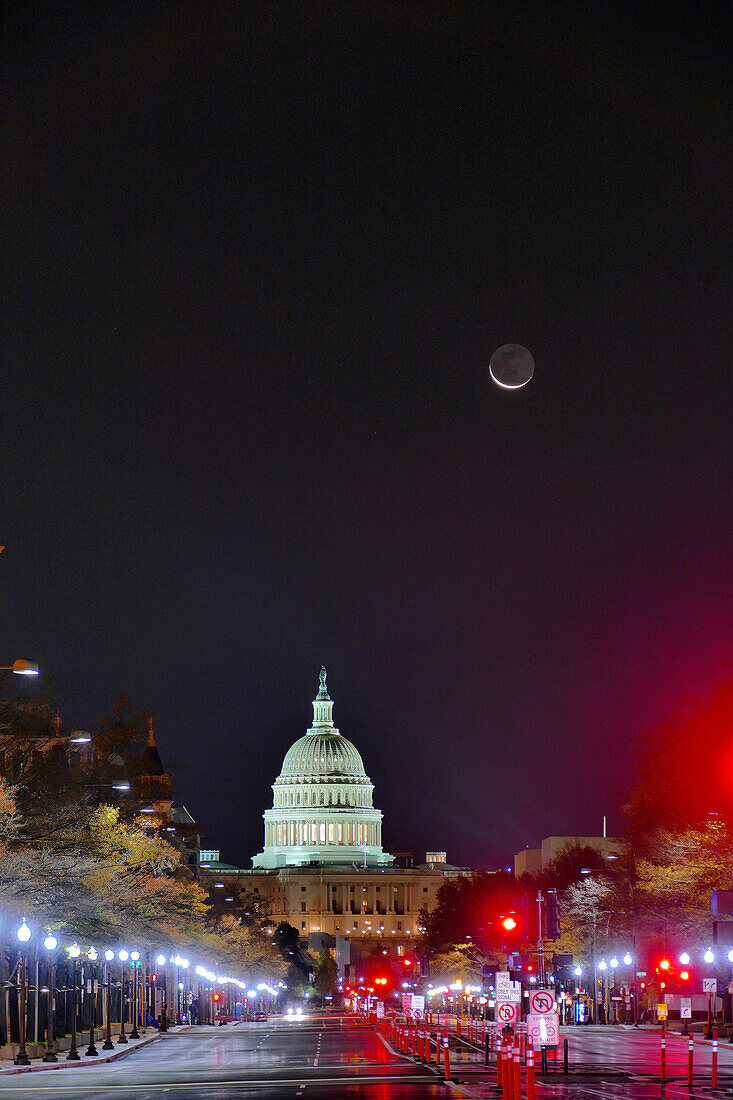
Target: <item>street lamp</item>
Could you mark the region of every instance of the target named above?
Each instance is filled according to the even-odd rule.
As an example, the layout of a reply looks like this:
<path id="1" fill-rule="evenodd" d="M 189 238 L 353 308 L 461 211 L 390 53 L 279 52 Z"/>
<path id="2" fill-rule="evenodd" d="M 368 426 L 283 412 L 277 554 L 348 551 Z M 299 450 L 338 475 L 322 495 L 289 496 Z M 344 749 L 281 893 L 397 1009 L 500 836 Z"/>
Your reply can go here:
<path id="1" fill-rule="evenodd" d="M 95 1021 L 96 999 L 95 995 L 96 975 L 96 969 L 95 964 L 98 957 L 98 953 L 92 945 L 87 952 L 87 957 L 90 963 L 90 977 L 88 989 L 90 994 L 89 1025 L 89 1045 L 85 1053 L 87 1057 L 98 1056 L 98 1051 L 95 1045 Z"/>
<path id="2" fill-rule="evenodd" d="M 81 951 L 79 945 L 75 943 L 68 949 L 69 956 L 73 959 L 72 986 L 72 1037 L 71 1046 L 67 1056 L 66 1060 L 80 1060 L 80 1056 L 77 1049 L 77 964 Z"/>
<path id="3" fill-rule="evenodd" d="M 130 1039 L 139 1039 L 140 1037 L 137 1027 L 137 966 L 140 959 L 140 953 L 134 950 L 130 955 L 132 967 L 132 976 L 133 988 L 132 1003 L 133 1007 L 132 1018 L 132 1022 L 133 1026 L 130 1035 Z"/>
<path id="4" fill-rule="evenodd" d="M 161 992 L 161 1013 L 160 1032 L 167 1032 L 168 1028 L 167 1019 L 167 1008 L 166 973 L 165 971 L 166 957 L 160 952 L 156 958 L 156 963 L 162 975 Z"/>
<path id="5" fill-rule="evenodd" d="M 114 1046 L 111 1036 L 111 965 L 115 957 L 114 951 L 110 949 L 105 950 L 106 970 L 105 976 L 106 994 L 106 1036 L 105 1041 L 101 1048 L 104 1050 L 113 1050 Z"/>
<path id="6" fill-rule="evenodd" d="M 617 957 L 615 955 L 610 961 L 610 965 L 612 973 L 612 984 L 611 989 L 616 989 L 616 974 L 615 972 L 619 965 Z M 617 1025 L 618 1021 L 617 1007 L 616 1009 L 617 1001 L 612 1001 L 609 996 L 609 1012 L 612 1003 L 613 1005 L 613 1014 L 614 1018 L 613 1022 Z"/>
<path id="7" fill-rule="evenodd" d="M 128 1039 L 125 1033 L 125 964 L 129 958 L 129 954 L 124 948 L 118 952 L 118 958 L 121 964 L 121 1029 L 118 1038 L 118 1045 L 123 1045 L 128 1043 Z"/>
<path id="8" fill-rule="evenodd" d="M 0 671 L 11 671 L 16 674 L 30 676 L 36 676 L 40 673 L 37 663 L 24 659 L 16 659 L 11 666 L 0 666 Z"/>
<path id="9" fill-rule="evenodd" d="M 706 1040 L 713 1040 L 711 1004 L 712 1000 L 710 991 L 707 994 L 707 1029 L 704 1036 Z M 706 964 L 714 964 L 715 958 L 712 948 L 708 948 L 705 952 L 703 957 Z"/>
<path id="10" fill-rule="evenodd" d="M 54 1011 L 55 997 L 54 993 L 55 979 L 55 952 L 58 945 L 57 938 L 50 930 L 42 943 L 48 954 L 48 972 L 47 976 L 48 984 L 46 1051 L 42 1060 L 47 1063 L 56 1063 L 58 1059 L 52 1045 L 54 1037 Z"/>
<path id="11" fill-rule="evenodd" d="M 16 934 L 21 945 L 18 962 L 18 1003 L 19 1025 L 19 1051 L 14 1064 L 21 1066 L 31 1065 L 26 1048 L 26 970 L 25 947 L 32 934 L 24 917 L 23 922 Z"/>

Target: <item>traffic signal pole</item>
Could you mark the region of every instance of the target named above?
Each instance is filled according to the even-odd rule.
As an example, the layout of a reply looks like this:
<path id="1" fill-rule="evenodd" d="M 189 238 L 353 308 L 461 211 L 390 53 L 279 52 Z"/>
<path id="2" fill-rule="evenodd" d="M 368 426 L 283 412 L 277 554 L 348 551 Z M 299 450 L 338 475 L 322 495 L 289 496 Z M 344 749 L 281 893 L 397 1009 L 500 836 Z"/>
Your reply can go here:
<path id="1" fill-rule="evenodd" d="M 538 890 L 536 901 L 538 908 L 538 976 L 539 988 L 544 988 L 545 984 L 544 949 L 543 940 L 543 925 L 542 912 L 543 896 L 542 891 Z"/>

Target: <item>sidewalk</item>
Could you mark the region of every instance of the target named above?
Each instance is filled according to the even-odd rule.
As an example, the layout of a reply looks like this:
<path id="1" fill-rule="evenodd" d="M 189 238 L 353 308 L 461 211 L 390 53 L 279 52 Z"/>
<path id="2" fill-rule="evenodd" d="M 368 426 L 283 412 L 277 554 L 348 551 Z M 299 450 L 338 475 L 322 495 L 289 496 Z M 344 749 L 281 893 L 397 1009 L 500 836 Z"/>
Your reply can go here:
<path id="1" fill-rule="evenodd" d="M 104 1031 L 95 1038 L 95 1045 L 100 1054 L 96 1057 L 85 1057 L 84 1053 L 88 1046 L 88 1032 L 78 1036 L 76 1045 L 81 1058 L 77 1061 L 67 1061 L 67 1050 L 57 1053 L 58 1063 L 45 1063 L 42 1058 L 31 1059 L 30 1066 L 17 1066 L 11 1062 L 4 1066 L 0 1064 L 0 1076 L 42 1071 L 60 1070 L 64 1068 L 75 1068 L 120 1060 L 129 1054 L 155 1041 L 161 1037 L 157 1030 L 149 1028 L 147 1035 L 137 1040 L 128 1040 L 127 1044 L 119 1045 L 115 1042 L 114 1050 L 110 1051 L 101 1050 L 106 1037 Z M 175 1033 L 189 1030 L 190 1024 L 169 1026 L 168 1033 Z"/>

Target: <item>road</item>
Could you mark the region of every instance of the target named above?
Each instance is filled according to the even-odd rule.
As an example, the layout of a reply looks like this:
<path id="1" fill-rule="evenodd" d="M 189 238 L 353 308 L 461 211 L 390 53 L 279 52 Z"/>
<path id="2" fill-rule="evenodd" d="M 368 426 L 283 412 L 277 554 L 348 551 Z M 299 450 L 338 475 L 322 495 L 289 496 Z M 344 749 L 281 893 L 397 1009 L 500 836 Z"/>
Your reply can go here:
<path id="1" fill-rule="evenodd" d="M 447 1096 L 447 1089 L 431 1071 L 391 1052 L 373 1030 L 348 1026 L 343 1019 L 323 1020 L 307 1019 L 300 1023 L 274 1019 L 265 1023 L 231 1024 L 221 1028 L 201 1027 L 160 1037 L 120 1061 L 102 1065 L 0 1077 L 0 1097 L 46 1100 L 154 1100 L 185 1100 L 255 1096 L 276 1100 L 338 1100 L 355 1097 L 407 1100 Z"/>
<path id="2" fill-rule="evenodd" d="M 650 1100 L 661 1097 L 670 1100 L 710 1097 L 712 1046 L 696 1041 L 693 1046 L 694 1085 L 692 1090 L 687 1088 L 688 1040 L 678 1035 L 666 1035 L 666 1084 L 662 1087 L 660 1079 L 660 1033 L 658 1029 L 589 1026 L 563 1029 L 563 1035 L 568 1038 L 569 1074 L 566 1078 L 562 1072 L 562 1060 L 548 1063 L 550 1071 L 545 1079 L 537 1077 L 536 1100 Z M 470 1053 L 463 1043 L 454 1056 L 454 1079 L 467 1086 L 475 1097 L 495 1097 L 495 1091 L 485 1079 L 478 1053 Z M 721 1042 L 718 1053 L 718 1081 L 722 1095 L 733 1095 L 733 1046 Z"/>

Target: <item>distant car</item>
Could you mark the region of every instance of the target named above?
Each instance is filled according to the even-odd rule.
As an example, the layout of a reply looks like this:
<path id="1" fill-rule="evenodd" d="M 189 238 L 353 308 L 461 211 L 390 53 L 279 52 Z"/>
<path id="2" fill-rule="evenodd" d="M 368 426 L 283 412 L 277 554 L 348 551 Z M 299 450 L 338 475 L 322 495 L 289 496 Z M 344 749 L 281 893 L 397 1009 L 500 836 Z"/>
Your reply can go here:
<path id="1" fill-rule="evenodd" d="M 254 1020 L 259 1022 L 260 1021 L 268 1021 L 268 1014 L 263 1012 L 259 1012 L 254 1014 Z"/>

